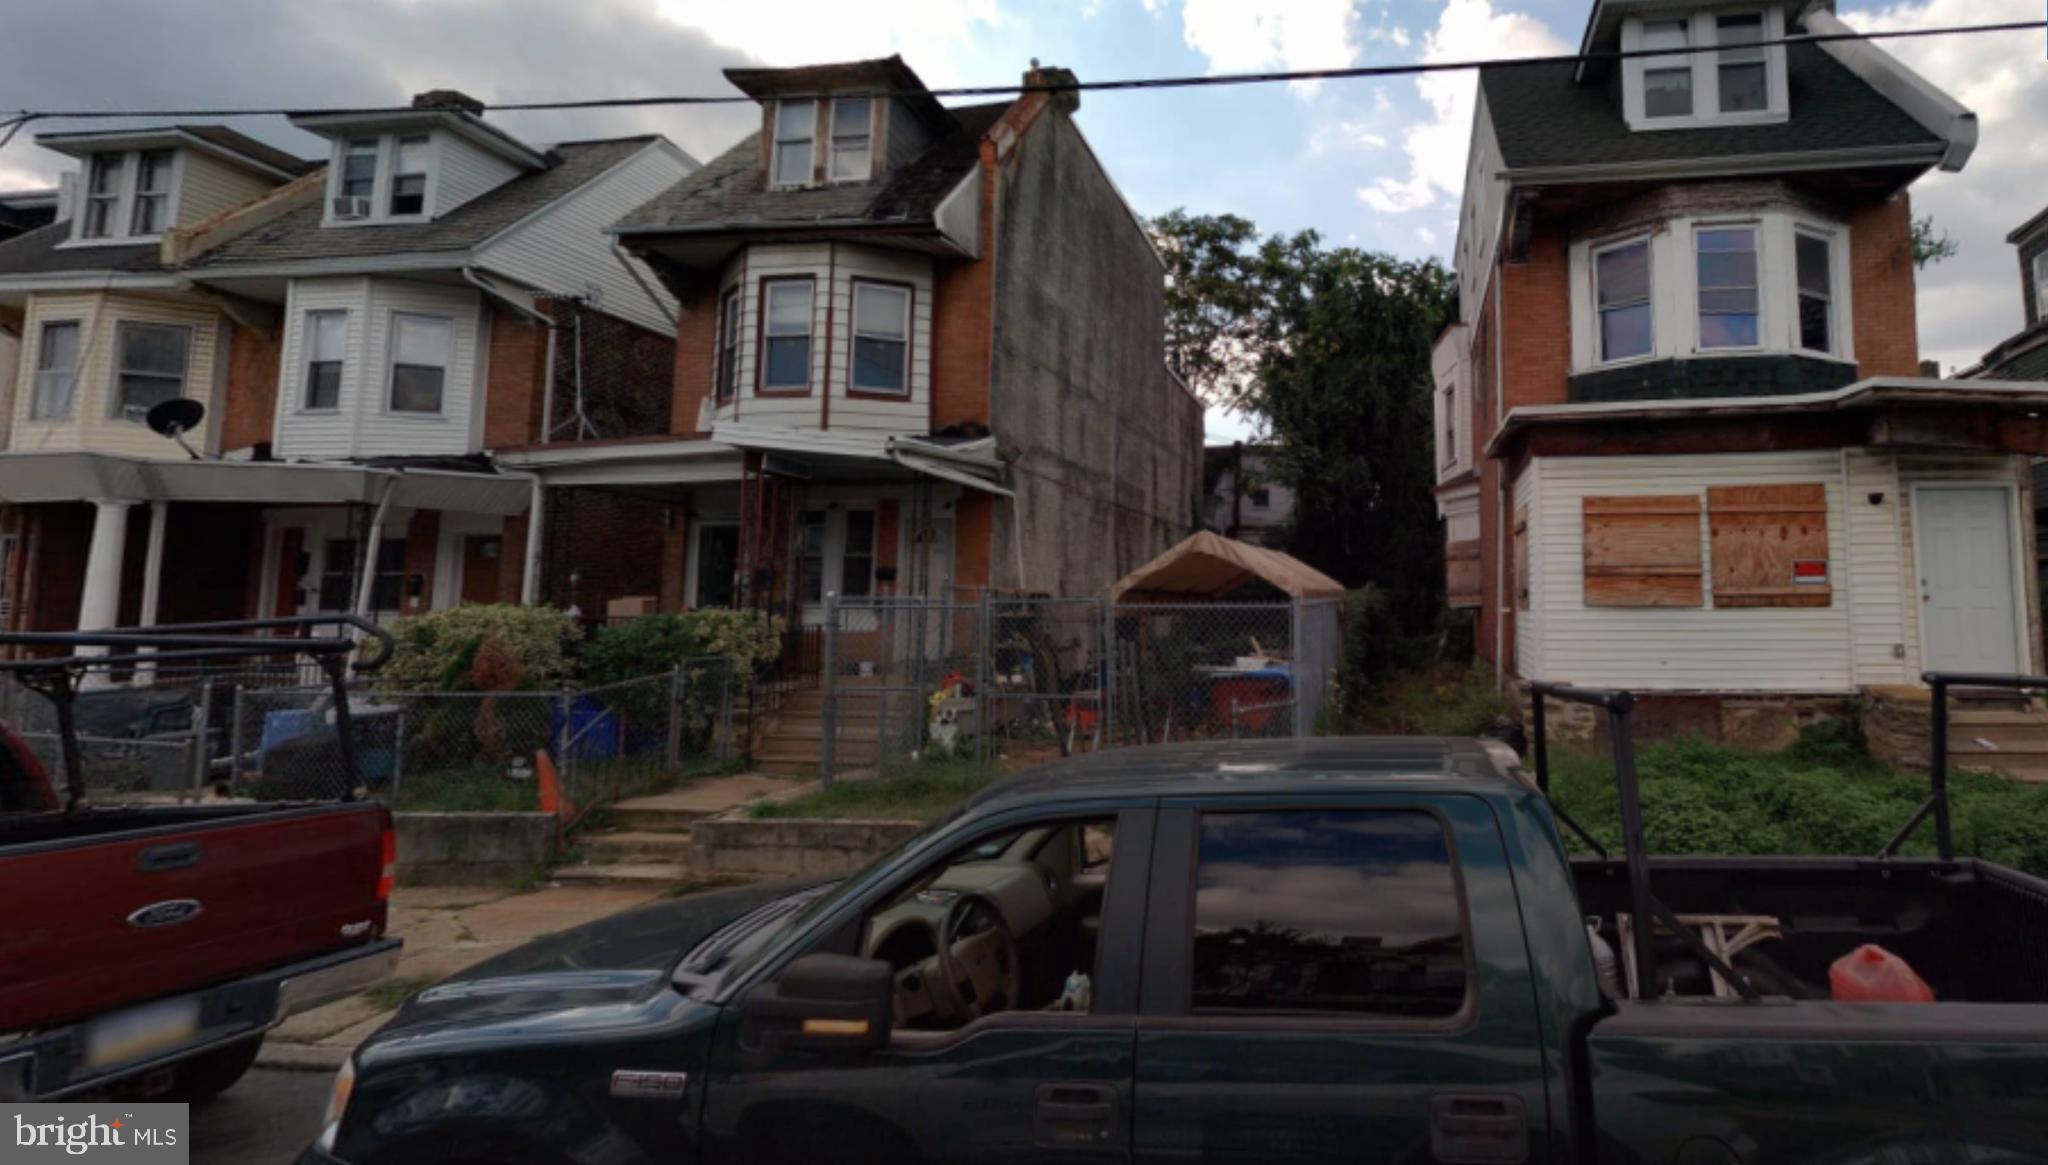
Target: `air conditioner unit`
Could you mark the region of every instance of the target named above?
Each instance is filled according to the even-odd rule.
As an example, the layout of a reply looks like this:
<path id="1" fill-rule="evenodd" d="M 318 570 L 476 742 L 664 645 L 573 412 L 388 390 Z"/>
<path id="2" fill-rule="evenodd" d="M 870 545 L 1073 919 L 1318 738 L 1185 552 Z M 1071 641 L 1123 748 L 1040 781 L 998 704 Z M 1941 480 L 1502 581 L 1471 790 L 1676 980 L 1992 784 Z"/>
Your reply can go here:
<path id="1" fill-rule="evenodd" d="M 364 196 L 339 196 L 331 199 L 332 217 L 338 220 L 349 220 L 367 218 L 371 212 L 371 199 Z"/>

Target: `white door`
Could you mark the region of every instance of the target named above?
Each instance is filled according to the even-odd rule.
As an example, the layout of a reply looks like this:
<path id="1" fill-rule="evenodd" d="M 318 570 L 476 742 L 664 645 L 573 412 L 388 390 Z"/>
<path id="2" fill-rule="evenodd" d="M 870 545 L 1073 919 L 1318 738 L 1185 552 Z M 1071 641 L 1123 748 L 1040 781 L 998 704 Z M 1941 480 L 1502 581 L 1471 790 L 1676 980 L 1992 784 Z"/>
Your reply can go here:
<path id="1" fill-rule="evenodd" d="M 1916 543 L 1922 616 L 1922 641 L 1927 671 L 2020 673 L 2018 620 L 2012 560 L 2011 493 L 2003 488 L 1923 488 L 1915 491 Z"/>

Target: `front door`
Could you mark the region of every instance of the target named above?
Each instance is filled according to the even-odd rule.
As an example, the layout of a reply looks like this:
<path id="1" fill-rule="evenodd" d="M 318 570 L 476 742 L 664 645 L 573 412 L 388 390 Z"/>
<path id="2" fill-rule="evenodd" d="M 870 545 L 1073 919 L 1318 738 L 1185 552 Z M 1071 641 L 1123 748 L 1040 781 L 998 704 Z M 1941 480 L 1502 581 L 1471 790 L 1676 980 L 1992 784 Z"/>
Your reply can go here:
<path id="1" fill-rule="evenodd" d="M 1921 488 L 1915 491 L 1916 548 L 1926 670 L 2009 674 L 2022 671 L 2012 551 L 2011 492 L 2000 487 Z"/>
<path id="2" fill-rule="evenodd" d="M 497 535 L 465 535 L 462 542 L 463 550 L 460 579 L 460 602 L 466 604 L 491 604 L 499 602 L 502 541 Z"/>

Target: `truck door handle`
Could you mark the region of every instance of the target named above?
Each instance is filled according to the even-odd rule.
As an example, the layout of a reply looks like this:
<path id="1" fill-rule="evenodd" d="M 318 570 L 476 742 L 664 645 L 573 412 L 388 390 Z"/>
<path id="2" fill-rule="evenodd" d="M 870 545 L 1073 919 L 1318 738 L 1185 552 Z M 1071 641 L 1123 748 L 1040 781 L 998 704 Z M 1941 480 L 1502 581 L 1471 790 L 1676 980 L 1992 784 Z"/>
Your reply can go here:
<path id="1" fill-rule="evenodd" d="M 1059 1148 L 1103 1144 L 1109 1141 L 1116 1126 L 1117 1088 L 1108 1083 L 1054 1083 L 1039 1085 L 1035 1093 L 1034 1140 L 1038 1147 Z"/>
<path id="2" fill-rule="evenodd" d="M 198 865 L 201 858 L 202 848 L 199 842 L 181 842 L 146 848 L 137 853 L 136 870 L 141 873 L 159 872 Z"/>
<path id="3" fill-rule="evenodd" d="M 1529 1155 L 1529 1140 L 1523 1099 L 1512 1095 L 1477 1093 L 1438 1094 L 1432 1098 L 1431 1148 L 1434 1158 L 1444 1165 L 1485 1165 L 1525 1161 Z"/>

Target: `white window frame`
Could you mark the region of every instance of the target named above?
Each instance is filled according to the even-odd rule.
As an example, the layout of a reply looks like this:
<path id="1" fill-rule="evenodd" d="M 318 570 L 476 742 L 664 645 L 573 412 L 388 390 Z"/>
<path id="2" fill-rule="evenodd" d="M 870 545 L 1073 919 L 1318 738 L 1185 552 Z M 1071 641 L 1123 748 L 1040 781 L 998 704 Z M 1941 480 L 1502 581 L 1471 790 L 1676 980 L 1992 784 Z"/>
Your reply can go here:
<path id="1" fill-rule="evenodd" d="M 124 333 L 137 328 L 181 332 L 184 336 L 184 365 L 177 377 L 177 389 L 173 397 L 189 396 L 188 388 L 190 381 L 196 330 L 190 325 L 138 319 L 116 321 L 113 338 L 108 396 L 108 415 L 113 419 L 132 419 L 140 423 L 141 415 L 130 417 L 122 382 L 124 374 L 130 374 L 124 365 L 125 356 Z M 138 369 L 133 375 L 163 379 L 170 379 L 165 373 Z"/>
<path id="2" fill-rule="evenodd" d="M 127 211 L 129 238 L 158 238 L 170 224 L 169 218 L 171 195 L 175 188 L 174 180 L 177 151 L 166 148 L 135 151 L 133 158 L 135 171 L 133 192 Z M 153 157 L 162 157 L 162 166 L 153 168 L 153 176 L 158 184 L 155 188 L 145 189 L 142 180 L 144 165 Z M 145 205 L 153 203 L 157 209 L 157 225 L 152 229 L 140 229 L 139 219 Z"/>
<path id="3" fill-rule="evenodd" d="M 89 155 L 84 176 L 78 239 L 101 242 L 123 237 L 121 209 L 125 201 L 124 191 L 132 178 L 129 166 L 130 154 L 121 152 L 108 152 Z M 111 189 L 104 191 L 95 190 L 96 180 L 110 165 L 120 167 L 112 176 Z"/>
<path id="4" fill-rule="evenodd" d="M 344 308 L 324 308 L 305 311 L 303 318 L 303 335 L 304 357 L 301 362 L 301 381 L 298 394 L 297 411 L 303 414 L 325 414 L 339 412 L 347 374 L 348 333 L 350 312 Z M 328 405 L 314 405 L 309 402 L 313 384 L 313 370 L 315 363 L 331 363 L 338 365 L 334 404 Z M 319 323 L 324 319 L 339 319 L 341 331 L 341 352 L 331 361 L 318 360 Z"/>
<path id="5" fill-rule="evenodd" d="M 349 227 L 429 221 L 434 217 L 439 195 L 438 189 L 445 158 L 442 131 L 407 130 L 379 133 L 346 134 L 336 137 L 331 145 L 322 221 L 323 227 Z M 359 218 L 337 218 L 334 211 L 334 201 L 342 196 L 342 176 L 351 143 L 376 142 L 375 161 L 369 197 L 369 214 Z M 425 182 L 419 213 L 393 214 L 390 210 L 399 139 L 425 138 Z"/>
<path id="6" fill-rule="evenodd" d="M 394 220 L 408 220 L 426 217 L 430 213 L 429 186 L 436 168 L 433 138 L 431 134 L 393 134 L 390 144 L 390 174 L 384 195 L 384 217 Z M 399 195 L 397 188 L 400 178 L 418 177 L 421 182 L 419 211 L 401 212 L 394 209 L 392 204 Z M 401 153 L 408 143 L 416 143 L 423 157 L 417 170 L 400 170 Z"/>
<path id="7" fill-rule="evenodd" d="M 1691 231 L 1693 342 L 1695 353 L 1716 355 L 1760 351 L 1770 346 L 1767 342 L 1771 333 L 1767 284 L 1765 228 L 1761 222 L 1753 219 L 1703 220 L 1694 223 Z M 1749 233 L 1753 258 L 1755 307 L 1753 314 L 1756 319 L 1756 343 L 1709 346 L 1705 341 L 1702 317 L 1706 314 L 1701 301 L 1703 290 L 1698 281 L 1698 270 L 1700 238 L 1704 232 L 1743 230 Z M 1651 289 L 1654 315 L 1655 284 Z"/>
<path id="8" fill-rule="evenodd" d="M 906 285 L 875 280 L 854 279 L 849 298 L 847 385 L 850 392 L 907 399 L 912 396 L 914 368 L 914 312 L 915 288 Z M 860 327 L 859 301 L 863 292 L 870 290 L 893 293 L 902 297 L 902 313 L 903 375 L 901 389 L 863 385 L 855 379 L 858 367 L 857 353 L 859 341 L 864 337 L 896 343 L 899 338 L 878 333 L 863 333 Z"/>
<path id="9" fill-rule="evenodd" d="M 2032 258 L 2032 272 L 2035 294 L 2035 322 L 2048 318 L 2048 247 L 2041 251 Z"/>
<path id="10" fill-rule="evenodd" d="M 1772 74 L 1769 52 L 1761 42 L 1767 38 L 1769 21 L 1762 10 L 1719 12 L 1699 17 L 1713 20 L 1715 44 L 1719 43 L 1722 23 L 1734 19 L 1756 18 L 1760 43 L 1756 45 L 1720 50 L 1712 54 L 1715 80 L 1715 105 L 1711 112 L 1717 116 L 1743 115 L 1769 111 Z M 1757 65 L 1763 65 L 1766 92 L 1765 103 L 1761 110 L 1727 110 L 1722 103 L 1721 74 L 1729 65 Z M 1739 54 L 1731 60 L 1730 53 Z"/>
<path id="11" fill-rule="evenodd" d="M 75 415 L 77 402 L 77 386 L 85 351 L 82 319 L 54 319 L 43 321 L 37 333 L 37 351 L 31 378 L 27 419 L 36 422 L 67 422 Z M 45 367 L 46 354 L 50 351 L 49 338 L 51 331 L 68 327 L 75 334 L 74 357 L 68 368 Z M 60 376 L 65 382 L 61 411 L 46 411 L 41 407 L 45 397 L 43 386 L 46 380 Z"/>
<path id="12" fill-rule="evenodd" d="M 1637 79 L 1643 102 L 1641 117 L 1647 121 L 1664 122 L 1695 117 L 1700 109 L 1699 79 L 1689 53 L 1677 52 L 1672 54 L 1641 58 Z M 1681 71 L 1686 74 L 1689 109 L 1685 114 L 1651 114 L 1648 110 L 1648 74 Z M 1662 14 L 1643 22 L 1643 48 L 1648 48 L 1648 33 L 1651 26 L 1677 25 L 1683 46 L 1689 48 L 1695 41 L 1694 26 L 1699 17 L 1682 14 Z"/>
<path id="13" fill-rule="evenodd" d="M 812 99 L 776 101 L 770 115 L 772 119 L 768 162 L 771 186 L 782 188 L 796 188 L 815 184 L 817 161 L 817 101 Z M 801 175 L 793 179 L 781 172 L 781 159 L 784 145 L 794 145 L 800 142 L 807 146 L 806 155 L 808 160 Z M 808 116 L 804 118 L 804 130 L 800 136 L 784 133 L 784 113 L 798 107 L 804 108 Z"/>
<path id="14" fill-rule="evenodd" d="M 742 347 L 744 316 L 744 288 L 735 283 L 720 295 L 718 321 L 719 339 L 713 392 L 715 403 L 723 405 L 737 400 L 741 388 L 738 374 Z"/>
<path id="15" fill-rule="evenodd" d="M 1682 54 L 1623 58 L 1622 63 L 1623 117 L 1633 132 L 1783 122 L 1789 115 L 1785 49 L 1779 42 L 1785 35 L 1785 11 L 1777 4 L 1723 11 L 1707 9 L 1628 16 L 1621 24 L 1621 48 L 1625 53 L 1644 51 L 1644 24 L 1684 19 L 1688 30 L 1689 51 L 1681 56 L 1689 58 L 1692 74 L 1692 114 L 1685 116 L 1648 117 L 1645 112 L 1645 70 L 1670 67 Z M 1716 51 L 1719 17 L 1760 15 L 1766 80 L 1766 106 L 1761 110 L 1726 112 L 1720 110 L 1720 54 Z"/>
<path id="16" fill-rule="evenodd" d="M 1589 251 L 1587 265 L 1591 311 L 1593 366 L 1602 368 L 1623 366 L 1657 358 L 1659 333 L 1657 284 L 1658 266 L 1654 234 L 1642 233 L 1605 240 L 1592 246 Z M 1602 326 L 1598 266 L 1599 257 L 1605 253 L 1638 245 L 1644 246 L 1646 267 L 1646 303 L 1650 309 L 1650 335 L 1647 350 L 1641 353 L 1609 359 L 1605 353 Z"/>
<path id="17" fill-rule="evenodd" d="M 422 312 L 392 311 L 387 342 L 386 373 L 382 404 L 384 413 L 391 416 L 422 419 L 446 417 L 456 355 L 456 321 L 451 317 Z M 395 399 L 401 326 L 404 320 L 416 320 L 439 324 L 448 336 L 445 363 L 440 366 L 442 374 L 437 408 L 433 410 L 398 408 Z M 412 365 L 420 368 L 432 365 Z"/>
<path id="18" fill-rule="evenodd" d="M 1841 279 L 1841 239 L 1838 232 L 1795 221 L 1792 231 L 1792 252 L 1789 258 L 1791 277 L 1791 347 L 1797 353 L 1839 358 L 1843 350 L 1843 332 L 1844 314 L 1840 309 L 1843 286 Z M 1808 294 L 1800 284 L 1798 276 L 1798 240 L 1803 237 L 1819 241 L 1827 245 L 1828 289 L 1826 300 L 1828 311 L 1827 325 L 1829 346 L 1823 350 L 1805 346 L 1801 310 Z"/>
<path id="19" fill-rule="evenodd" d="M 833 183 L 866 181 L 874 176 L 874 122 L 878 99 L 870 97 L 834 97 L 831 101 L 826 170 L 828 181 Z M 850 151 L 857 140 L 862 162 L 857 174 L 841 175 L 838 171 L 838 158 L 842 148 Z M 858 127 L 841 127 L 841 106 L 847 101 L 860 101 L 866 108 L 866 114 Z M 850 144 L 843 147 L 842 140 Z"/>
<path id="20" fill-rule="evenodd" d="M 174 146 L 161 146 L 143 150 L 111 150 L 87 155 L 80 177 L 77 209 L 71 217 L 70 235 L 58 245 L 62 248 L 125 245 L 158 240 L 175 223 L 180 209 L 186 150 Z M 141 154 L 168 153 L 170 160 L 163 175 L 164 189 L 151 197 L 162 197 L 162 222 L 158 230 L 145 234 L 133 234 Z M 121 166 L 112 191 L 98 197 L 90 193 L 92 174 L 103 158 Z M 98 202 L 107 206 L 106 234 L 86 234 L 92 204 Z"/>
<path id="21" fill-rule="evenodd" d="M 768 278 L 761 281 L 761 328 L 756 387 L 757 392 L 781 395 L 804 393 L 810 390 L 814 373 L 816 281 L 811 276 Z M 771 365 L 769 345 L 773 340 L 803 338 L 805 351 L 803 377 L 799 382 L 771 383 L 769 378 Z M 804 299 L 803 331 L 777 333 L 773 326 L 773 302 L 778 294 L 801 291 Z"/>

